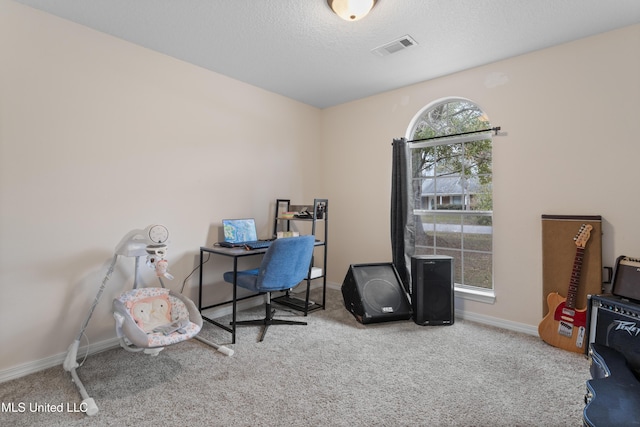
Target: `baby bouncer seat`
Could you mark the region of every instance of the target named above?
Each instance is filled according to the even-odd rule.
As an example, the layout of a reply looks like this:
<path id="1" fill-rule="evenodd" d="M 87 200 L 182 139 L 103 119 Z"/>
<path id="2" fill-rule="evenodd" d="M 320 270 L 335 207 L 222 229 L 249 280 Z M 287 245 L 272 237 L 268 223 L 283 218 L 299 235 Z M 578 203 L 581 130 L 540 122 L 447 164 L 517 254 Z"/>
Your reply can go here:
<path id="1" fill-rule="evenodd" d="M 116 323 L 116 332 L 121 346 L 128 351 L 144 353 L 155 356 L 167 346 L 182 342 L 192 337 L 231 357 L 234 351 L 197 336 L 203 325 L 203 320 L 198 309 L 190 299 L 165 287 L 162 278 L 174 279 L 168 272 L 168 264 L 165 258 L 168 236 L 168 231 L 164 226 L 155 224 L 141 230 L 134 230 L 125 235 L 116 248 L 114 256 L 87 317 L 76 339 L 69 347 L 63 366 L 64 370 L 69 371 L 83 399 L 81 409 L 88 415 L 92 416 L 99 412 L 94 400 L 89 396 L 76 371 L 80 366 L 77 361 L 77 354 L 80 342 L 95 308 L 113 272 L 118 256 L 135 257 L 135 268 L 133 289 L 122 293 L 112 303 L 113 313 Z M 160 283 L 160 287 L 138 287 L 138 275 L 141 259 L 146 257 L 147 265 L 155 270 Z"/>
<path id="2" fill-rule="evenodd" d="M 163 287 L 153 287 L 135 289 L 125 292 L 113 301 L 113 313 L 116 320 L 116 332 L 120 340 L 121 347 L 129 351 L 143 351 L 148 354 L 156 355 L 166 346 L 178 343 L 194 337 L 202 328 L 202 319 L 194 303 L 183 296 Z"/>

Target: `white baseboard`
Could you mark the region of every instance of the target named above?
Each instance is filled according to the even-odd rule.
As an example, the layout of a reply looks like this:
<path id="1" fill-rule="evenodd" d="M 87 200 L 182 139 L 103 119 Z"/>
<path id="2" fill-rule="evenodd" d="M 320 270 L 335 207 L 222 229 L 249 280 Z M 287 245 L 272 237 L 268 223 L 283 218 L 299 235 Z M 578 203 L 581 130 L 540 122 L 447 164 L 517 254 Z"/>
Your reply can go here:
<path id="1" fill-rule="evenodd" d="M 67 356 L 67 352 L 63 352 L 46 358 L 23 364 L 4 370 L 0 372 L 0 383 L 19 378 L 52 367 L 59 366 L 61 371 L 63 370 L 62 364 Z M 79 358 L 84 358 L 85 353 L 88 356 L 120 346 L 119 339 L 115 337 L 103 341 L 88 345 L 79 348 L 77 353 Z"/>
<path id="2" fill-rule="evenodd" d="M 493 317 L 469 312 L 465 312 L 461 310 L 455 310 L 455 317 L 471 321 L 504 329 L 527 334 L 537 336 L 538 332 L 537 326 L 533 326 L 521 323 Z"/>
<path id="3" fill-rule="evenodd" d="M 61 365 L 66 357 L 67 351 L 42 359 L 30 362 L 0 371 L 0 383 L 15 379 L 46 369 L 60 365 L 60 369 L 63 369 Z M 537 336 L 538 332 L 537 327 L 507 320 L 484 315 L 456 310 L 455 317 L 508 330 Z M 90 355 L 111 349 L 119 346 L 119 339 L 116 337 L 82 347 L 78 351 L 79 358 L 86 354 Z M 231 314 L 233 308 L 229 305 L 203 311 L 208 317 L 215 318 Z M 237 303 L 238 310 L 254 307 L 262 304 L 264 300 L 262 296 L 257 296 Z M 327 288 L 337 290 L 341 290 L 341 284 L 327 282 Z M 312 285 L 312 289 L 321 285 L 320 284 Z"/>

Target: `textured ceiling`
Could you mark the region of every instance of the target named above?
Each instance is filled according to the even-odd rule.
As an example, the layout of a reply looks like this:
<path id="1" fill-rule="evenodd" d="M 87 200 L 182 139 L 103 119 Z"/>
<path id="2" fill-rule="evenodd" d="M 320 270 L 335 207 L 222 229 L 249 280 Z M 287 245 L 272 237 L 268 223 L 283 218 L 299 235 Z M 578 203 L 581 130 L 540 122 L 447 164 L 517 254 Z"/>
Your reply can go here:
<path id="1" fill-rule="evenodd" d="M 343 21 L 330 11 L 326 0 L 16 0 L 22 3 L 69 20 L 319 108 L 324 108 L 437 77 L 640 22 L 640 0 L 380 0 L 368 16 L 357 22 Z M 419 44 L 381 58 L 370 50 L 406 35 L 410 36 Z"/>

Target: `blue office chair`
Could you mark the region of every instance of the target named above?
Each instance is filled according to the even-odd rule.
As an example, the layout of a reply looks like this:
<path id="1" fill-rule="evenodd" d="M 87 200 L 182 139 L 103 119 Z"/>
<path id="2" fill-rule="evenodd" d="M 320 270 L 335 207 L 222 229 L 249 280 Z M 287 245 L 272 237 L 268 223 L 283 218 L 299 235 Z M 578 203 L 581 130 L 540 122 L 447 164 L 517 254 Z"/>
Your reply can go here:
<path id="1" fill-rule="evenodd" d="M 288 290 L 296 286 L 308 276 L 310 270 L 315 240 L 313 235 L 295 237 L 281 238 L 272 242 L 262 260 L 260 267 L 256 269 L 240 271 L 237 272 L 237 286 L 253 291 L 266 294 L 266 314 L 264 319 L 247 321 L 235 321 L 236 326 L 263 325 L 259 340 L 262 342 L 269 326 L 278 324 L 295 325 L 306 325 L 306 322 L 300 322 L 276 319 L 273 318 L 275 311 L 271 309 L 271 292 Z M 234 283 L 234 272 L 230 271 L 223 274 L 225 282 Z"/>

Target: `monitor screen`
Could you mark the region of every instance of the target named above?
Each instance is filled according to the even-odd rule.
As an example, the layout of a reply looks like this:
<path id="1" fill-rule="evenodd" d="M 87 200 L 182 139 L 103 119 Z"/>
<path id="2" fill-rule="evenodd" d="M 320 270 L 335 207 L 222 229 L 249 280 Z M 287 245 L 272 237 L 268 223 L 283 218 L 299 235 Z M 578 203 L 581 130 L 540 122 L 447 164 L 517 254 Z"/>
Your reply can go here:
<path id="1" fill-rule="evenodd" d="M 241 242 L 254 241 L 258 240 L 255 222 L 253 218 L 247 219 L 231 219 L 222 221 L 223 225 L 224 238 L 227 243 L 237 243 Z"/>

